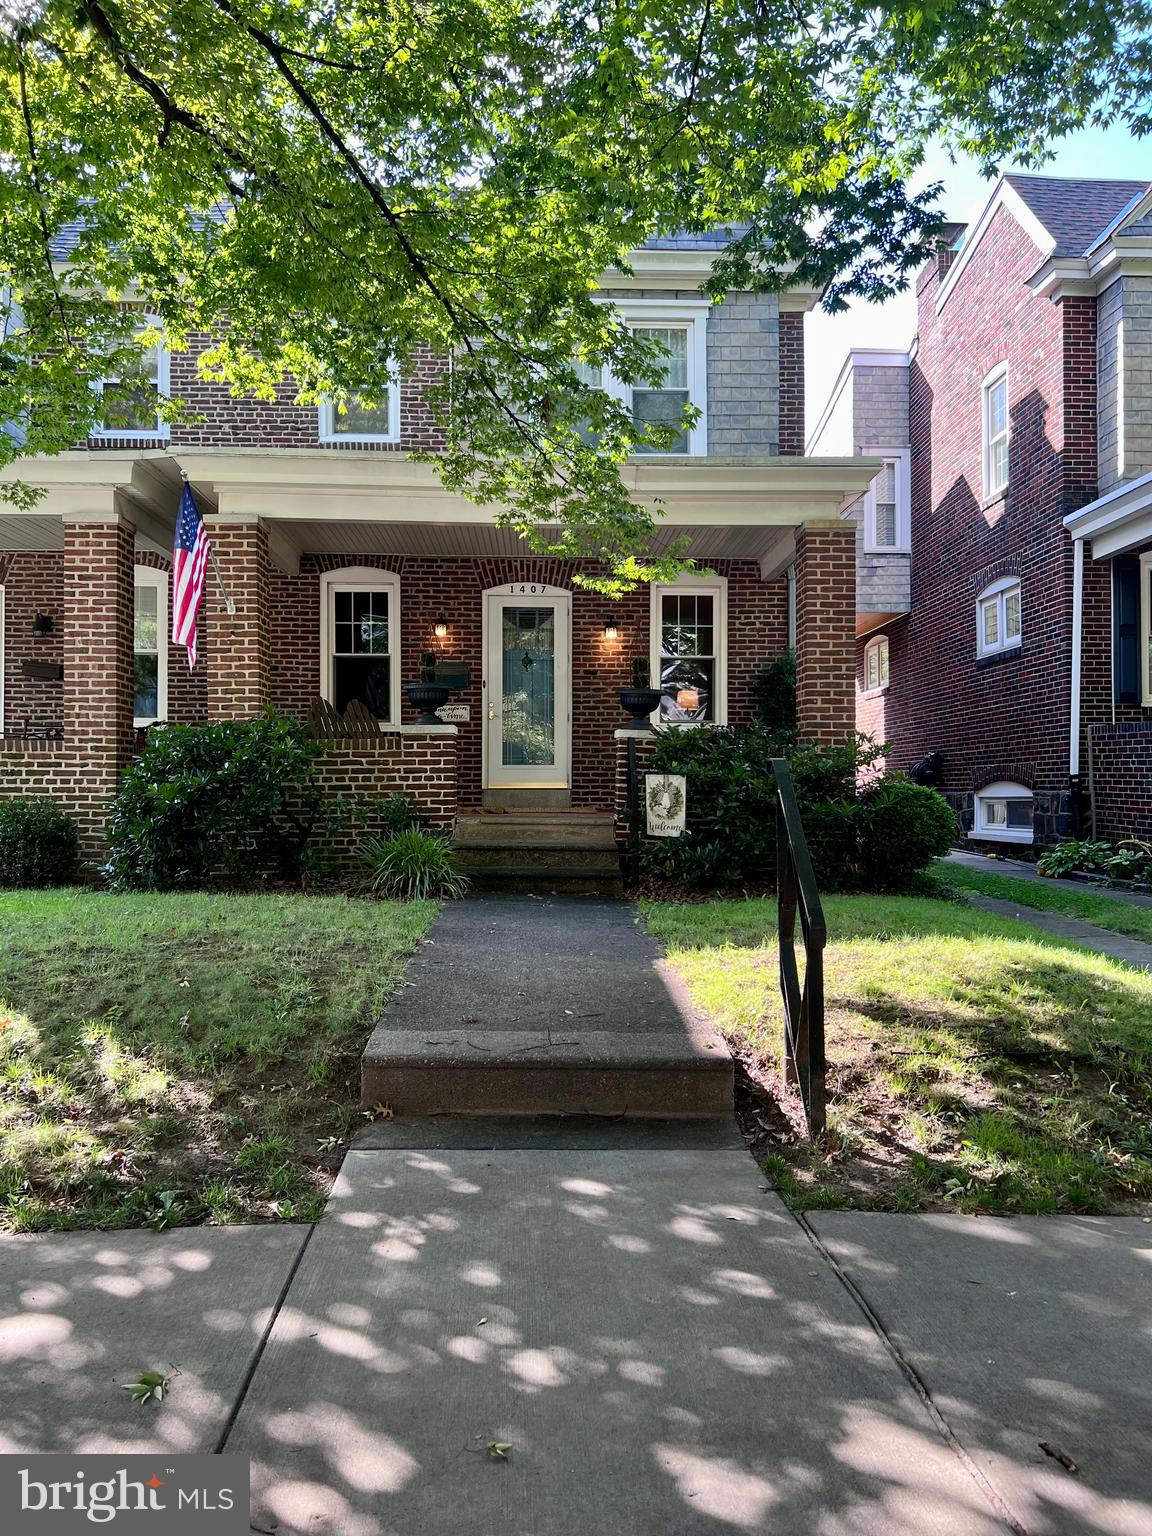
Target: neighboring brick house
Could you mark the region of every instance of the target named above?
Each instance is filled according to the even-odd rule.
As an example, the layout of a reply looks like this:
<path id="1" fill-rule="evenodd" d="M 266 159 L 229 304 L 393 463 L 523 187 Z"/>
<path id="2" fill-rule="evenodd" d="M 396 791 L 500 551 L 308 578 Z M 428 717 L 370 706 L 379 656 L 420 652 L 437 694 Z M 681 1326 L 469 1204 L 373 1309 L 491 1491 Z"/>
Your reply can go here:
<path id="1" fill-rule="evenodd" d="M 803 319 L 816 294 L 734 295 L 711 307 L 698 290 L 721 241 L 663 240 L 636 253 L 633 276 L 605 278 L 605 292 L 634 327 L 655 329 L 671 351 L 667 390 L 701 408 L 678 453 L 638 456 L 622 473 L 637 500 L 661 509 L 661 543 L 687 535 L 700 570 L 669 587 L 638 591 L 616 604 L 573 585 L 574 563 L 535 557 L 485 509 L 445 490 L 429 464 L 411 461 L 406 451 L 438 442 L 420 387 L 437 373 L 431 358 L 374 410 L 348 414 L 229 397 L 227 389 L 197 380 L 193 351 L 148 358 L 155 387 L 182 397 L 200 420 L 164 428 L 147 411 L 59 457 L 20 463 L 18 476 L 45 489 L 34 510 L 0 509 L 0 793 L 53 793 L 81 815 L 86 850 L 98 853 L 104 808 L 131 751 L 135 726 L 249 716 L 269 704 L 307 720 L 321 698 L 340 708 L 364 701 L 381 722 L 379 739 L 333 746 L 325 772 L 332 788 L 411 792 L 439 825 L 480 804 L 612 812 L 627 741 L 617 695 L 635 655 L 648 658 L 663 687 L 662 718 L 691 724 L 748 720 L 757 670 L 796 638 L 801 732 L 810 740 L 843 740 L 853 729 L 853 538 L 838 517 L 845 498 L 866 485 L 872 466 L 853 457 L 815 461 L 803 457 Z M 233 612 L 213 574 L 208 575 L 196 671 L 169 642 L 169 556 L 183 473 L 201 506 Z M 430 648 L 458 681 L 447 724 L 418 726 L 402 692 Z"/>
<path id="2" fill-rule="evenodd" d="M 1152 182 L 1004 176 L 975 224 L 945 229 L 936 258 L 918 275 L 918 333 L 907 355 L 853 352 L 808 451 L 889 453 L 898 469 L 845 514 L 861 523 L 856 716 L 860 728 L 891 744 L 890 764 L 908 770 L 939 753 L 927 768 L 956 808 L 965 836 L 976 845 L 1025 852 L 1069 834 L 1152 837 Z M 881 551 L 868 543 L 868 507 L 882 505 Z"/>

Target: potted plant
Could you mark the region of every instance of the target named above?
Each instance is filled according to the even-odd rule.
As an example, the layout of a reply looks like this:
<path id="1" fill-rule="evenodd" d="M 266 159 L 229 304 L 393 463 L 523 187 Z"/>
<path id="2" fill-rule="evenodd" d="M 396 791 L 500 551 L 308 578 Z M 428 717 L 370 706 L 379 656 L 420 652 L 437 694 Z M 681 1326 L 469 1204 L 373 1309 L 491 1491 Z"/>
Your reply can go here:
<path id="1" fill-rule="evenodd" d="M 634 658 L 631 665 L 632 680 L 630 685 L 619 689 L 619 701 L 624 711 L 633 717 L 625 728 L 639 730 L 651 730 L 650 716 L 658 708 L 661 697 L 661 689 L 651 687 L 649 663 L 645 658 Z"/>
<path id="2" fill-rule="evenodd" d="M 418 711 L 416 723 L 424 725 L 436 725 L 441 723 L 434 712 L 448 702 L 451 690 L 436 679 L 436 654 L 426 650 L 420 657 L 419 682 L 404 685 L 409 704 Z"/>

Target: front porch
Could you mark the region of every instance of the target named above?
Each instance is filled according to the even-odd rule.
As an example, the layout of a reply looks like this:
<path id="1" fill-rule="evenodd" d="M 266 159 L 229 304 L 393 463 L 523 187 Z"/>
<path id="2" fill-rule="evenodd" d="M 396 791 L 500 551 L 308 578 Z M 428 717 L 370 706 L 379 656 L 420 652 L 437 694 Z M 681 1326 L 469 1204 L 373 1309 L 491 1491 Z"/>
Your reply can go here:
<path id="1" fill-rule="evenodd" d="M 797 652 L 799 726 L 804 739 L 835 743 L 853 733 L 855 580 L 853 530 L 838 514 L 875 470 L 871 460 L 649 460 L 625 469 L 636 499 L 661 508 L 659 542 L 686 535 L 699 570 L 668 587 L 643 588 L 614 603 L 577 583 L 592 563 L 535 557 L 486 510 L 444 490 L 430 466 L 371 454 L 253 450 L 239 453 L 75 453 L 25 466 L 24 475 L 46 493 L 31 513 L 6 508 L 0 519 L 0 580 L 5 597 L 0 794 L 50 793 L 80 818 L 86 851 L 98 853 L 103 814 L 140 728 L 158 719 L 182 723 L 247 717 L 268 706 L 308 721 L 322 699 L 339 712 L 358 701 L 380 721 L 378 738 L 332 741 L 324 771 L 333 792 L 409 793 L 435 825 L 450 827 L 459 811 L 485 806 L 609 813 L 617 808 L 622 713 L 617 696 L 639 657 L 664 695 L 655 718 L 688 724 L 736 724 L 752 719 L 759 668 L 791 644 Z M 201 614 L 198 667 L 189 674 L 183 651 L 169 645 L 168 567 L 182 472 L 190 478 L 217 558 L 222 584 L 209 572 Z M 440 725 L 418 725 L 404 692 L 429 652 L 452 692 Z"/>

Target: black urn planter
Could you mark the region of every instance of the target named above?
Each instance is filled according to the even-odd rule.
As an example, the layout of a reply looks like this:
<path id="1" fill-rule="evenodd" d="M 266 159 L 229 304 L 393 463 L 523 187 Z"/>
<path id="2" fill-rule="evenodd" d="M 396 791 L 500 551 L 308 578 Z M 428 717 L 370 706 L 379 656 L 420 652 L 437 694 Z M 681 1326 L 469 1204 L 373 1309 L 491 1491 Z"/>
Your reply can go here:
<path id="1" fill-rule="evenodd" d="M 405 691 L 410 705 L 419 712 L 415 723 L 423 725 L 437 725 L 442 723 L 434 712 L 448 702 L 451 690 L 442 684 L 418 682 L 405 685 Z"/>
<path id="2" fill-rule="evenodd" d="M 629 687 L 619 689 L 619 699 L 622 709 L 633 717 L 624 728 L 638 730 L 651 730 L 651 722 L 649 716 L 658 708 L 662 695 L 661 690 L 650 687 Z"/>

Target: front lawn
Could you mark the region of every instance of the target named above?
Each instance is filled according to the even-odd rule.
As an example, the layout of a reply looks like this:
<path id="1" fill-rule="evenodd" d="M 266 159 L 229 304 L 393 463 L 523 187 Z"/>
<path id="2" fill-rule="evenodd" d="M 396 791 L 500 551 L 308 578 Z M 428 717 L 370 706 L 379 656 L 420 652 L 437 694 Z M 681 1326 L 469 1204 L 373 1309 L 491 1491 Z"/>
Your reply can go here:
<path id="1" fill-rule="evenodd" d="M 67 890 L 0 894 L 0 1229 L 24 1231 L 48 1228 L 316 1218 L 358 1113 L 358 1061 L 372 1023 L 434 915 L 435 906 L 296 895 L 123 895 Z"/>
<path id="2" fill-rule="evenodd" d="M 754 1148 L 789 1200 L 800 1207 L 855 1206 L 880 1209 L 944 1208 L 973 1211 L 1108 1211 L 1127 1199 L 1152 1196 L 1152 976 L 1016 923 L 942 900 L 855 895 L 825 900 L 830 938 L 826 955 L 827 1035 L 831 1100 L 827 1143 L 815 1149 L 796 1136 L 766 1098 L 744 1117 L 758 1131 Z M 712 1014 L 756 1079 L 778 1083 L 781 1029 L 771 900 L 643 905 L 644 920 L 665 946 L 698 1003 Z"/>
<path id="3" fill-rule="evenodd" d="M 1081 883 L 1046 880 L 1021 879 L 956 863 L 940 861 L 934 866 L 933 875 L 943 886 L 963 890 L 973 890 L 989 896 L 1083 920 L 1121 934 L 1152 942 L 1152 907 L 1137 906 L 1109 896 Z"/>

